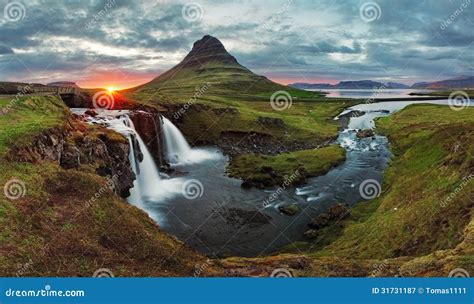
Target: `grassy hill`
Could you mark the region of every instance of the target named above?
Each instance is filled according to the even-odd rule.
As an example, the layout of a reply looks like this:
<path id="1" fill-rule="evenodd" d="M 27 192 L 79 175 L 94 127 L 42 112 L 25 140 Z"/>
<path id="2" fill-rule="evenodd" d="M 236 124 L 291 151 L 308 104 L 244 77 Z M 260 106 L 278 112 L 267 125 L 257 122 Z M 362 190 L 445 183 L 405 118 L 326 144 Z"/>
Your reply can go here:
<path id="1" fill-rule="evenodd" d="M 132 97 L 142 102 L 164 101 L 177 103 L 186 102 L 195 95 L 196 91 L 205 86 L 207 87 L 201 99 L 214 100 L 228 99 L 233 100 L 268 100 L 274 92 L 285 90 L 295 99 L 313 99 L 322 95 L 321 94 L 290 88 L 273 82 L 263 76 L 256 75 L 248 69 L 237 62 L 235 58 L 229 54 L 219 40 L 207 35 L 195 42 L 192 49 L 180 63 L 148 83 L 125 91 Z"/>

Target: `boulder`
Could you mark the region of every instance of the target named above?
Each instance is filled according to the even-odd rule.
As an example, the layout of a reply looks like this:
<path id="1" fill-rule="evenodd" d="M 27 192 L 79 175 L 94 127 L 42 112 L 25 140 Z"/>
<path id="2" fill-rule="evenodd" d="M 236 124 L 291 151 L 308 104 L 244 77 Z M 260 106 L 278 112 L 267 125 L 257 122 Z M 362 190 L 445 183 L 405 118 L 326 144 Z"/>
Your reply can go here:
<path id="1" fill-rule="evenodd" d="M 365 130 L 360 130 L 357 132 L 357 136 L 358 138 L 362 138 L 373 137 L 374 135 L 374 131 L 371 129 L 363 129 Z"/>
<path id="2" fill-rule="evenodd" d="M 286 215 L 291 216 L 295 215 L 296 214 L 300 211 L 300 207 L 295 203 L 292 203 L 294 204 L 279 206 L 278 208 L 280 212 Z"/>
<path id="3" fill-rule="evenodd" d="M 316 238 L 319 234 L 319 231 L 315 229 L 310 229 L 308 230 L 303 234 L 304 238 L 308 239 L 312 239 Z"/>

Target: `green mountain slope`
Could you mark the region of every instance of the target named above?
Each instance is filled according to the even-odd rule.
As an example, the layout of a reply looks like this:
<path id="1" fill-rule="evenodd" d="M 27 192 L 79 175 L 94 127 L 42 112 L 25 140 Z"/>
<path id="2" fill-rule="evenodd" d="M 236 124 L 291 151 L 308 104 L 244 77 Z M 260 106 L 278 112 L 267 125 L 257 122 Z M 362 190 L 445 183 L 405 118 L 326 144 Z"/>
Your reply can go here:
<path id="1" fill-rule="evenodd" d="M 312 98 L 320 96 L 319 94 L 291 88 L 275 83 L 263 76 L 257 75 L 242 65 L 230 54 L 226 50 L 222 43 L 214 37 L 207 35 L 195 42 L 191 51 L 180 63 L 148 83 L 126 91 L 141 101 L 152 100 L 163 100 L 175 102 L 185 101 L 193 96 L 200 87 L 207 87 L 201 97 L 210 100 L 223 98 L 253 100 L 269 99 L 274 92 L 283 90 L 289 92 L 293 98 Z"/>

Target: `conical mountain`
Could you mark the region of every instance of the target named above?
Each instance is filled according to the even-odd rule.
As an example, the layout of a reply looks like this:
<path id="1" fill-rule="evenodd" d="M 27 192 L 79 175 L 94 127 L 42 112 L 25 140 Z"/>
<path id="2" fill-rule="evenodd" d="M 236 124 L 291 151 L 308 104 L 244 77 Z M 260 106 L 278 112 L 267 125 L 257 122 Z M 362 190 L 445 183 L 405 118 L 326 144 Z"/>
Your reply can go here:
<path id="1" fill-rule="evenodd" d="M 147 83 L 128 91 L 143 97 L 165 98 L 176 101 L 191 98 L 197 94 L 202 98 L 215 99 L 230 98 L 254 100 L 256 96 L 267 97 L 278 90 L 294 91 L 296 90 L 271 81 L 263 76 L 259 76 L 240 64 L 232 55 L 228 53 L 224 46 L 217 38 L 207 35 L 195 42 L 192 49 L 179 64 Z"/>

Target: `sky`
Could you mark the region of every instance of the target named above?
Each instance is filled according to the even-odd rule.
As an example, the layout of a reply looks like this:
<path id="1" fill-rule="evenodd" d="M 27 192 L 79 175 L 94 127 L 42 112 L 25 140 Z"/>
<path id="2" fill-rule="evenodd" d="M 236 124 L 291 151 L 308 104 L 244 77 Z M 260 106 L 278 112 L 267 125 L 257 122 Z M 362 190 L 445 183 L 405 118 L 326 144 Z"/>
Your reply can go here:
<path id="1" fill-rule="evenodd" d="M 46 83 L 56 81 L 74 81 L 83 87 L 107 87 L 124 88 L 139 85 L 152 79 L 181 61 L 190 50 L 194 41 L 207 34 L 218 38 L 239 62 L 253 71 L 283 84 L 298 82 L 333 83 L 343 80 L 363 80 L 394 81 L 409 84 L 421 81 L 434 81 L 465 75 L 474 75 L 474 0 L 379 0 L 375 1 L 343 0 L 276 0 L 268 1 L 232 0 L 161 1 L 105 0 L 0 0 L 0 81 L 17 81 Z"/>

